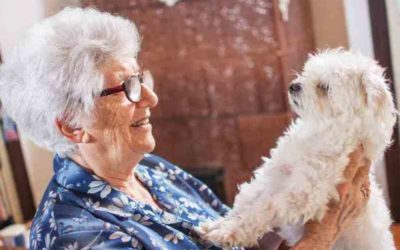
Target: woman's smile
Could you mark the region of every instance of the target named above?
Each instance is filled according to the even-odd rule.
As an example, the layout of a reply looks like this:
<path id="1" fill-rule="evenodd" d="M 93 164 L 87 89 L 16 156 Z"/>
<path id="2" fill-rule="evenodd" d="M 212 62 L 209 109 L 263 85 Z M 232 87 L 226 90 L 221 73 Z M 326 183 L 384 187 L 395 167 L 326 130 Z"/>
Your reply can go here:
<path id="1" fill-rule="evenodd" d="M 145 119 L 143 120 L 142 120 L 136 123 L 131 125 L 130 127 L 133 129 L 138 130 L 142 130 L 151 131 L 152 127 L 151 122 L 150 124 L 149 119 Z"/>
<path id="2" fill-rule="evenodd" d="M 145 117 L 135 122 L 130 126 L 135 127 L 140 127 L 144 126 L 149 125 L 151 126 L 150 122 L 149 117 Z"/>

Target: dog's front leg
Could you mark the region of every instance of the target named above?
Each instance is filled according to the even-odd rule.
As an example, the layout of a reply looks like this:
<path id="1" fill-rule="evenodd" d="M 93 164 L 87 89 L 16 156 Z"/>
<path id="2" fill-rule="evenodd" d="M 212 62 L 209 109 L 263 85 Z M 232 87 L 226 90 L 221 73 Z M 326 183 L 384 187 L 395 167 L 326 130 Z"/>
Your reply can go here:
<path id="1" fill-rule="evenodd" d="M 255 216 L 247 214 L 248 210 L 241 214 L 235 214 L 234 211 L 225 217 L 201 225 L 201 230 L 204 234 L 204 238 L 212 242 L 216 245 L 229 248 L 236 246 L 244 246 L 248 247 L 257 245 L 258 239 L 263 235 L 267 228 L 263 228 L 259 227 L 258 232 L 254 231 L 256 227 L 261 226 L 259 221 L 254 223 Z"/>
<path id="2" fill-rule="evenodd" d="M 271 182 L 277 178 L 271 179 L 276 176 L 273 170 L 264 175 L 261 173 L 252 181 L 241 186 L 239 194 L 236 196 L 233 208 L 226 217 L 210 222 L 201 225 L 200 230 L 203 234 L 204 238 L 222 247 L 243 246 L 248 247 L 256 245 L 258 241 L 266 232 L 271 231 L 274 226 L 285 224 L 283 220 L 287 218 L 287 206 L 290 206 L 288 199 L 294 197 L 302 198 L 296 194 L 290 194 L 286 192 L 284 186 L 286 182 L 281 180 L 280 185 L 273 188 Z M 291 217 L 297 217 L 295 213 L 291 213 Z M 263 177 L 268 176 L 268 178 Z"/>
<path id="3" fill-rule="evenodd" d="M 238 195 L 233 208 L 226 217 L 213 222 L 206 223 L 201 226 L 204 238 L 219 246 L 226 247 L 238 246 L 249 247 L 257 245 L 258 240 L 266 233 L 271 231 L 275 228 L 288 225 L 295 225 L 314 217 L 324 211 L 319 211 L 323 204 L 322 200 L 318 202 L 316 198 L 312 196 L 312 185 L 302 185 L 299 181 L 296 186 L 288 187 L 280 189 L 279 193 L 272 194 L 265 191 L 262 194 L 255 192 L 249 197 L 248 193 L 243 190 Z M 247 191 L 251 190 L 253 183 L 250 183 Z M 310 203 L 310 198 L 315 199 Z M 257 188 L 257 184 L 253 190 Z"/>

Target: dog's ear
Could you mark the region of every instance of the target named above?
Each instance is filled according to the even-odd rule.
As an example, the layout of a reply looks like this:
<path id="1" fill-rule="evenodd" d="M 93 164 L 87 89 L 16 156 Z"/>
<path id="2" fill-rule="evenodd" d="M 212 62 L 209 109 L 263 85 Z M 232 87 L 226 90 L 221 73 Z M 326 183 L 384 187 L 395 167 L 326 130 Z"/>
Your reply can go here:
<path id="1" fill-rule="evenodd" d="M 389 103 L 387 102 L 392 102 L 392 98 L 384 77 L 374 74 L 363 74 L 361 77 L 361 87 L 360 91 L 361 91 L 365 105 L 373 109 L 375 114 L 379 115 L 378 114 L 383 112 L 383 108 Z"/>
<path id="2" fill-rule="evenodd" d="M 359 79 L 360 85 L 359 92 L 360 90 L 361 96 L 361 101 L 363 104 L 363 105 L 367 106 L 369 105 L 369 101 L 368 92 L 366 81 L 366 77 L 365 75 L 361 75 Z"/>
<path id="3" fill-rule="evenodd" d="M 362 88 L 365 93 L 366 101 L 367 106 L 373 113 L 375 120 L 385 127 L 388 132 L 388 140 L 390 140 L 392 128 L 394 125 L 397 118 L 398 113 L 395 108 L 392 95 L 386 80 L 382 74 L 371 74 L 373 73 L 363 75 L 362 80 Z"/>

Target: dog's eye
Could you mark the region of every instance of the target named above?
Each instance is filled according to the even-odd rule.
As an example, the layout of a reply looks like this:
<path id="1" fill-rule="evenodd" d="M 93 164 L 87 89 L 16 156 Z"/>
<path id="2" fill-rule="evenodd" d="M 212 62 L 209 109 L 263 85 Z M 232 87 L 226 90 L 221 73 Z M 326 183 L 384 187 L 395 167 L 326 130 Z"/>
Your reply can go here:
<path id="1" fill-rule="evenodd" d="M 328 93 L 329 91 L 329 86 L 325 84 L 318 84 L 317 86 L 318 90 L 323 91 L 321 92 Z"/>

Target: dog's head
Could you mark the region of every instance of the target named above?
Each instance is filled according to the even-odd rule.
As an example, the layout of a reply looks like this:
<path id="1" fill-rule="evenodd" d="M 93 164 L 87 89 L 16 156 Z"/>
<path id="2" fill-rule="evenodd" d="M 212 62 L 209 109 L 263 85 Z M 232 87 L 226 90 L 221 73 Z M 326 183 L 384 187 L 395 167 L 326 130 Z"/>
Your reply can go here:
<path id="1" fill-rule="evenodd" d="M 305 65 L 303 71 L 291 84 L 289 88 L 289 97 L 290 103 L 294 111 L 303 119 L 319 119 L 317 120 L 343 118 L 352 119 L 356 116 L 382 123 L 389 129 L 395 124 L 395 110 L 392 97 L 385 80 L 383 68 L 378 65 L 374 60 L 356 53 L 351 52 L 340 49 L 335 50 L 327 50 L 311 56 Z"/>

